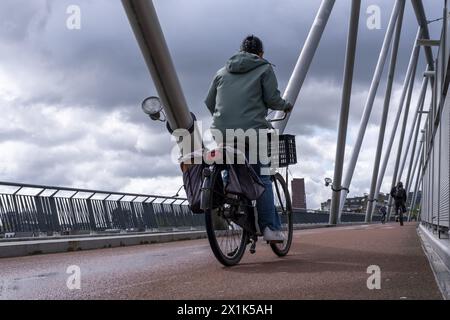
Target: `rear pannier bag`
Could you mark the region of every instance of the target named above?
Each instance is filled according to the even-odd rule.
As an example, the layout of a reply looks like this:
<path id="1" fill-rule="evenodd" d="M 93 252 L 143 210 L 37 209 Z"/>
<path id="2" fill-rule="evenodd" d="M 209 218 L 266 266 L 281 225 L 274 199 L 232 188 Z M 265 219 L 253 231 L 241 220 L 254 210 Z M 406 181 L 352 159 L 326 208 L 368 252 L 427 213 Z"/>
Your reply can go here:
<path id="1" fill-rule="evenodd" d="M 247 162 L 246 164 L 236 165 L 232 165 L 228 166 L 229 180 L 225 187 L 226 192 L 237 195 L 242 196 L 251 201 L 259 199 L 265 190 L 265 186 L 259 177 L 250 165 Z"/>
<path id="2" fill-rule="evenodd" d="M 203 164 L 182 164 L 181 166 L 183 173 L 183 177 L 184 187 L 187 197 L 189 203 L 189 207 L 191 211 L 195 214 L 200 214 L 204 213 L 201 207 L 201 194 L 203 178 L 203 170 L 206 166 Z"/>

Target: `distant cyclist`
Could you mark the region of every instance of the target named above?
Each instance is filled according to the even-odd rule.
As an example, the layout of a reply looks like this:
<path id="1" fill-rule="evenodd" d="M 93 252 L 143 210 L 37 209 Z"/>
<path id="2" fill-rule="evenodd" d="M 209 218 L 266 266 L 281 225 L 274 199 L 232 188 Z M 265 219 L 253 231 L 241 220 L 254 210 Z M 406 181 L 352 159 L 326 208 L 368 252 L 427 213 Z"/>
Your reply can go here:
<path id="1" fill-rule="evenodd" d="M 399 218 L 400 225 L 403 226 L 403 215 L 406 211 L 406 206 L 407 196 L 406 191 L 403 187 L 403 183 L 402 182 L 398 182 L 397 186 L 396 186 L 392 189 L 390 194 L 393 199 L 394 199 L 395 205 L 395 211 Z"/>
<path id="2" fill-rule="evenodd" d="M 281 97 L 277 81 L 272 65 L 263 58 L 264 52 L 262 40 L 252 35 L 245 38 L 242 43 L 240 52 L 231 57 L 223 68 L 218 71 L 210 87 L 205 103 L 213 117 L 212 129 L 220 130 L 224 137 L 227 129 L 241 129 L 245 131 L 249 129 L 268 129 L 272 127 L 267 119 L 269 109 L 288 112 L 292 111 L 292 106 Z M 253 168 L 259 175 L 265 186 L 265 191 L 257 202 L 257 206 L 260 229 L 263 233 L 265 241 L 274 242 L 280 242 L 284 240 L 281 230 L 281 223 L 274 204 L 274 196 L 270 176 L 261 174 L 262 166 L 258 158 L 258 164 L 252 164 Z M 248 147 L 246 151 L 248 155 Z"/>
<path id="3" fill-rule="evenodd" d="M 386 215 L 387 213 L 386 208 L 385 206 L 381 206 L 379 209 L 379 213 L 381 214 L 381 220 L 382 224 L 385 224 L 386 220 Z"/>

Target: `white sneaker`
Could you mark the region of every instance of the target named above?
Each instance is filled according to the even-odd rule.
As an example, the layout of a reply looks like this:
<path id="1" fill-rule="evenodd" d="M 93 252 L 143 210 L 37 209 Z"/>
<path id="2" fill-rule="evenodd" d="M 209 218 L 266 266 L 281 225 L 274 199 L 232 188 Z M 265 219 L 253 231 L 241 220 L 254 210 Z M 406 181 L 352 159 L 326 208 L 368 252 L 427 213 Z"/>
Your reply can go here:
<path id="1" fill-rule="evenodd" d="M 273 243 L 280 243 L 284 242 L 285 239 L 284 236 L 281 231 L 273 231 L 268 227 L 267 226 L 264 230 L 263 237 L 264 235 L 264 241 L 270 242 Z"/>

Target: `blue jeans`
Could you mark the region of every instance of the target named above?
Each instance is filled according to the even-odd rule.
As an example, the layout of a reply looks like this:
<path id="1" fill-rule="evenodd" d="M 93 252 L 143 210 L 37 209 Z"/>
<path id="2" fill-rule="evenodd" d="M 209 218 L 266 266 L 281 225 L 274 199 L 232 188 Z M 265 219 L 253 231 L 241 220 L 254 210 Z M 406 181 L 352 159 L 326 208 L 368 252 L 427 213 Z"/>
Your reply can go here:
<path id="1" fill-rule="evenodd" d="M 268 227 L 273 231 L 277 231 L 281 230 L 281 223 L 280 218 L 276 210 L 274 200 L 274 196 L 272 184 L 271 176 L 267 175 L 260 175 L 261 167 L 258 163 L 258 165 L 252 165 L 253 169 L 259 174 L 261 180 L 264 184 L 265 188 L 265 191 L 262 195 L 257 201 L 258 220 L 261 232 L 263 232 L 266 227 Z"/>

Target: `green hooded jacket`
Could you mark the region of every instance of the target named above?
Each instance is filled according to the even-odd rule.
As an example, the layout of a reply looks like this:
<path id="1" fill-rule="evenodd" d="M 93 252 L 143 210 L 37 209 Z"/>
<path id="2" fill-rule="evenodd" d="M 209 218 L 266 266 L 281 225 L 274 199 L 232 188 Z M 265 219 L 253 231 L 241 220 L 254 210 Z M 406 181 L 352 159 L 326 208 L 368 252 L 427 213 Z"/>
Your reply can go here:
<path id="1" fill-rule="evenodd" d="M 218 71 L 210 87 L 205 103 L 209 110 L 213 116 L 213 129 L 218 129 L 224 133 L 226 129 L 264 129 L 271 128 L 270 124 L 266 119 L 268 113 L 268 109 L 277 110 L 284 110 L 288 107 L 288 103 L 281 97 L 276 77 L 271 64 L 266 60 L 261 58 L 257 55 L 245 52 L 240 52 L 232 57 L 227 63 L 226 66 Z"/>

